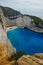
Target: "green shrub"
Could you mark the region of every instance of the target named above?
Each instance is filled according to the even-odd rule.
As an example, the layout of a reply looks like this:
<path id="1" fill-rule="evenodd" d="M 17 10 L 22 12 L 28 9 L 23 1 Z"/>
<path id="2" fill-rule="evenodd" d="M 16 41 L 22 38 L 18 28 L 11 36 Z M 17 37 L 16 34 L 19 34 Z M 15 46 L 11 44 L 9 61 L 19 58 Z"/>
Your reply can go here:
<path id="1" fill-rule="evenodd" d="M 11 56 L 8 60 L 10 61 L 19 59 L 21 56 L 26 55 L 26 53 L 22 52 L 18 52 L 20 53 L 17 53 Z"/>
<path id="2" fill-rule="evenodd" d="M 39 23 L 43 25 L 43 20 L 38 17 L 29 15 L 25 15 L 30 17 L 35 21 L 33 22 L 37 25 L 35 26 L 39 26 Z"/>

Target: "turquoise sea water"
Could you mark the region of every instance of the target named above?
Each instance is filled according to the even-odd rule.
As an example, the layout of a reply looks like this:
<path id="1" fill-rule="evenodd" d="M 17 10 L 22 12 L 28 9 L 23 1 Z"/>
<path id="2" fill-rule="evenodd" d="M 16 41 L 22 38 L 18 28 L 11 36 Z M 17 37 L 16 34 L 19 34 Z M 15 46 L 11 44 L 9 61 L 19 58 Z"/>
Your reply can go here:
<path id="1" fill-rule="evenodd" d="M 43 53 L 43 34 L 37 33 L 32 31 L 28 29 L 25 29 L 17 28 L 12 30 L 11 30 L 7 32 L 7 34 L 8 38 L 13 46 L 14 47 L 15 47 L 17 52 L 24 52 L 28 54 Z"/>

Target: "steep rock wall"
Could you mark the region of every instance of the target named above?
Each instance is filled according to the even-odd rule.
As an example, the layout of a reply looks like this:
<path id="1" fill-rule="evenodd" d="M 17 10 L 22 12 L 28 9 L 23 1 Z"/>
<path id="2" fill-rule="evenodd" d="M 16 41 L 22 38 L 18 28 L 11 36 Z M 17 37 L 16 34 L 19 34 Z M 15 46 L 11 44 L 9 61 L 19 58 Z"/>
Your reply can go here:
<path id="1" fill-rule="evenodd" d="M 3 43 L 7 45 L 8 47 L 8 51 L 11 55 L 14 51 L 16 53 L 15 47 L 14 49 L 13 47 L 9 41 L 7 37 L 6 33 L 3 29 L 1 23 L 0 24 L 0 43 Z"/>

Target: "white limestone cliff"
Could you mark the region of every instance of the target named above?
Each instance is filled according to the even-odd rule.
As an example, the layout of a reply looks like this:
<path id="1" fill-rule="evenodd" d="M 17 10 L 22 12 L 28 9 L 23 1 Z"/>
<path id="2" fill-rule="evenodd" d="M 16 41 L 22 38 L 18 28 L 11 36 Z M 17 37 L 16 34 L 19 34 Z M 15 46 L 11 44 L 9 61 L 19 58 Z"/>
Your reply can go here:
<path id="1" fill-rule="evenodd" d="M 15 47 L 14 49 L 12 45 L 10 42 L 7 37 L 6 30 L 5 29 L 6 29 L 4 20 L 2 23 L 0 20 L 0 43 L 6 44 L 8 48 L 8 51 L 11 55 L 14 51 L 16 53 Z M 3 21 L 4 15 L 3 17 L 3 12 L 2 11 L 0 7 L 0 15 Z M 2 25 L 3 25 L 3 26 L 2 27 Z M 4 30 L 3 28 L 4 27 Z"/>
<path id="2" fill-rule="evenodd" d="M 16 53 L 15 47 L 14 49 L 12 45 L 10 42 L 7 37 L 6 33 L 3 29 L 0 23 L 0 43 L 6 44 L 8 48 L 8 51 L 11 55 L 14 51 Z"/>

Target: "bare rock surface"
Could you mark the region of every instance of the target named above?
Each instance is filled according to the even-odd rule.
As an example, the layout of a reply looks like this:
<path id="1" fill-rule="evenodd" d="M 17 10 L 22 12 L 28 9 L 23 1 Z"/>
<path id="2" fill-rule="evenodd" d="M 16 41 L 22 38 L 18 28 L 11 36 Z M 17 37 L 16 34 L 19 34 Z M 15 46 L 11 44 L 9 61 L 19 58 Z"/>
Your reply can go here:
<path id="1" fill-rule="evenodd" d="M 19 58 L 17 62 L 18 62 L 18 65 L 43 65 L 43 59 L 38 58 L 39 57 L 43 57 L 43 54 L 39 54 L 38 53 L 38 57 L 36 57 L 37 55 L 36 56 L 34 55 L 32 56 L 28 55 L 24 55 L 20 58 Z"/>
<path id="2" fill-rule="evenodd" d="M 0 43 L 2 44 L 6 44 L 8 47 L 8 51 L 11 55 L 14 51 L 16 53 L 15 47 L 14 49 L 7 37 L 6 33 L 3 29 L 1 23 L 0 24 Z"/>
<path id="3" fill-rule="evenodd" d="M 8 49 L 6 44 L 0 44 L 0 65 L 13 65 L 15 62 L 15 60 L 10 62 L 9 60 L 8 62 L 8 59 L 10 56 L 9 52 L 8 54 Z"/>

